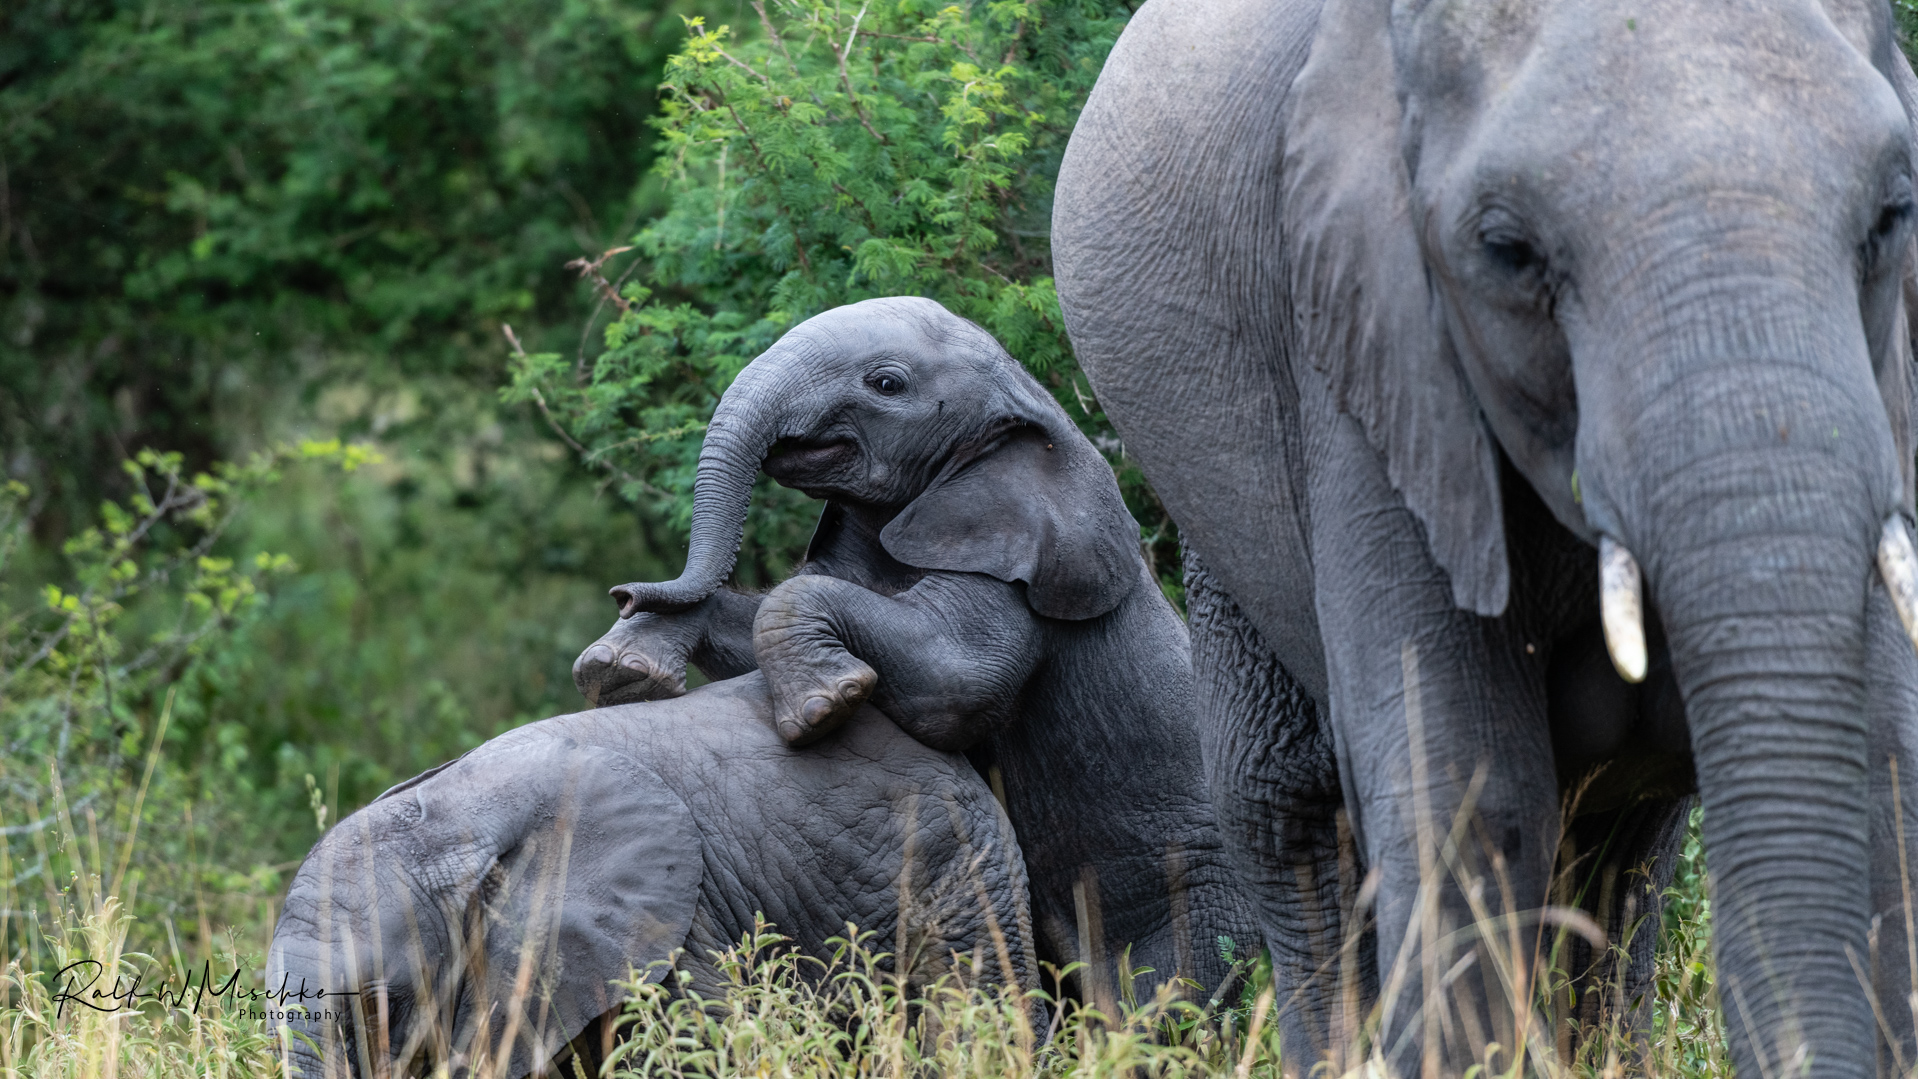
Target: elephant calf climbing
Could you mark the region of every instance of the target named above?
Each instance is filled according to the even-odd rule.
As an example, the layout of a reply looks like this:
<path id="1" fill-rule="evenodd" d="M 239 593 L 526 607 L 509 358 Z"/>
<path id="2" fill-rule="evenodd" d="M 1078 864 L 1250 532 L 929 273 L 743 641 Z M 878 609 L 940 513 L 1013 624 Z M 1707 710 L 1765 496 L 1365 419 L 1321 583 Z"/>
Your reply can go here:
<path id="1" fill-rule="evenodd" d="M 484 1056 L 510 1064 L 489 1074 L 539 1074 L 576 1048 L 592 1066 L 607 1032 L 599 1020 L 619 1004 L 615 983 L 685 950 L 676 966 L 702 996 L 720 996 L 725 983 L 712 957 L 752 930 L 759 911 L 802 952 L 824 958 L 849 921 L 876 934 L 871 948 L 903 957 L 910 984 L 923 985 L 949 970 L 954 953 L 971 958 L 978 977 L 1025 990 L 1035 985 L 1025 868 L 1009 825 L 984 782 L 962 757 L 926 748 L 870 707 L 802 751 L 776 737 L 766 680 L 755 674 L 708 686 L 675 700 L 598 709 L 530 724 L 394 788 L 326 833 L 295 876 L 270 948 L 269 984 L 290 994 L 325 990 L 312 1020 L 292 1022 L 291 1061 L 306 1076 L 413 1074 L 446 1065 L 459 1076 Z"/>
<path id="2" fill-rule="evenodd" d="M 1055 401 L 988 333 L 926 299 L 890 297 L 837 308 L 802 323 L 744 369 L 718 405 L 699 457 L 688 569 L 677 581 L 616 587 L 624 618 L 579 657 L 574 678 L 590 701 L 640 699 L 681 693 L 688 660 L 715 678 L 761 668 L 771 689 L 778 732 L 793 745 L 823 737 L 868 700 L 927 746 L 965 752 L 1001 782 L 1005 806 L 1027 857 L 1041 960 L 1088 962 L 1087 998 L 1106 1002 L 1132 972 L 1150 969 L 1147 984 L 1181 976 L 1214 993 L 1229 975 L 1216 941 L 1224 935 L 1254 954 L 1259 932 L 1226 864 L 1203 778 L 1186 629 L 1151 577 L 1110 467 Z M 761 597 L 724 589 L 759 470 L 827 503 L 799 573 Z"/>

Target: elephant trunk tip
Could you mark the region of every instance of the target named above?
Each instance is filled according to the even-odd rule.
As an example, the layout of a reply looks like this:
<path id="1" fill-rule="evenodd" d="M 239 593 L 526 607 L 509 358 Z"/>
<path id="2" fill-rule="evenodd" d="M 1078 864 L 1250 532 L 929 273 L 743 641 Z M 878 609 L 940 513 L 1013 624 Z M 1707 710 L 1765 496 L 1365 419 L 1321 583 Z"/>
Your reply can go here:
<path id="1" fill-rule="evenodd" d="M 654 583 L 629 583 L 610 588 L 609 595 L 618 603 L 620 618 L 625 619 L 643 612 L 668 614 L 681 612 L 696 606 L 710 596 L 716 587 L 703 581 L 683 576 L 673 581 Z"/>

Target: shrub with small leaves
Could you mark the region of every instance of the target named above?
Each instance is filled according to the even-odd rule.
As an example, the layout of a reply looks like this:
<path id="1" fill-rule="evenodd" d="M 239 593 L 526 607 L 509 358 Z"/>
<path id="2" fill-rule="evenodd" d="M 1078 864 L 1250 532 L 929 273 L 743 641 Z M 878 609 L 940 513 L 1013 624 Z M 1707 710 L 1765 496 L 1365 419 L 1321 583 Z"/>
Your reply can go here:
<path id="1" fill-rule="evenodd" d="M 1164 517 L 1136 470 L 1125 466 L 1112 433 L 1069 349 L 1050 272 L 1049 227 L 1052 185 L 1070 129 L 1129 10 L 1109 0 L 1067 2 L 871 0 L 858 6 L 812 0 L 756 0 L 752 40 L 692 18 L 685 50 L 670 61 L 662 88 L 660 169 L 674 191 L 671 209 L 626 247 L 574 265 L 616 313 L 598 355 L 519 354 L 508 398 L 536 402 L 592 466 L 605 469 L 622 492 L 686 528 L 700 435 L 720 395 L 740 369 L 795 324 L 827 308 L 881 295 L 926 295 L 988 329 L 1048 387 L 1112 458 L 1164 577 L 1177 578 L 1176 549 Z M 812 519 L 802 497 L 761 484 L 742 554 L 742 576 L 757 584 L 785 570 L 803 547 Z"/>
<path id="2" fill-rule="evenodd" d="M 231 787 L 246 748 L 225 733 L 244 729 L 230 722 L 196 740 L 175 713 L 201 710 L 195 680 L 246 624 L 260 614 L 272 581 L 294 569 L 287 555 L 262 550 L 238 557 L 220 552 L 238 511 L 278 480 L 285 465 L 304 462 L 351 471 L 376 459 L 370 450 L 334 441 L 286 446 L 189 476 L 180 454 L 143 449 L 124 465 L 133 489 L 130 498 L 101 505 L 98 525 L 79 532 L 63 545 L 66 569 L 58 581 L 29 592 L 10 573 L 30 530 L 29 491 L 19 483 L 0 485 L 0 741 L 0 820 L 0 939 L 14 956 L 44 952 L 62 917 L 103 917 L 108 898 L 141 915 L 145 931 L 159 931 L 165 904 L 206 907 L 204 893 L 174 878 L 203 872 L 182 847 L 179 825 L 134 856 L 135 838 L 155 814 L 186 816 L 189 844 L 195 803 L 204 822 L 222 813 L 258 813 L 258 805 L 208 805 Z M 270 896 L 272 877 L 217 869 L 235 895 Z M 140 890 L 149 874 L 170 879 L 169 888 Z M 90 857 L 80 851 L 77 836 L 87 835 Z M 101 843 L 120 854 L 103 860 Z"/>

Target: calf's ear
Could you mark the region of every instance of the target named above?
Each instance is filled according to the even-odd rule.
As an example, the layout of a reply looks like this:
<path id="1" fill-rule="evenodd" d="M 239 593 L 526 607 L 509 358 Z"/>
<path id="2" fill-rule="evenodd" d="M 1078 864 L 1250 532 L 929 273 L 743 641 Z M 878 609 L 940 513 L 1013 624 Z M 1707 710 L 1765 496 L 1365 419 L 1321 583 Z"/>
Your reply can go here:
<path id="1" fill-rule="evenodd" d="M 1027 603 L 1038 615 L 1084 621 L 1110 612 L 1137 583 L 1142 569 L 1137 525 L 1126 510 L 1110 466 L 1076 430 L 1053 433 L 1032 421 L 1012 420 L 956 454 L 930 485 L 883 530 L 880 539 L 887 552 L 903 563 L 925 569 L 979 573 L 1027 586 Z"/>

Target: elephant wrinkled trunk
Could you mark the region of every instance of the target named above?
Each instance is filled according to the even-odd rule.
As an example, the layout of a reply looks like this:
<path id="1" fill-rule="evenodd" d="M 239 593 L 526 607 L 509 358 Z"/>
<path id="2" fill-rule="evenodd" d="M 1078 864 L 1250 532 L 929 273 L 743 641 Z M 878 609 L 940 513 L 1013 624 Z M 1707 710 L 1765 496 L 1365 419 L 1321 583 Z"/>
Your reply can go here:
<path id="1" fill-rule="evenodd" d="M 1673 405 L 1712 393 L 1713 413 L 1692 412 L 1683 438 L 1665 440 L 1657 465 L 1643 464 L 1632 489 L 1613 488 L 1612 513 L 1643 567 L 1649 607 L 1662 621 L 1686 707 L 1704 812 L 1705 847 L 1715 888 L 1714 931 L 1723 999 L 1740 1074 L 1854 1075 L 1868 1068 L 1873 1011 L 1855 964 L 1867 954 L 1869 834 L 1865 668 L 1867 599 L 1874 582 L 1885 495 L 1870 464 L 1883 454 L 1883 413 L 1851 405 L 1863 399 L 1840 380 L 1810 376 L 1808 366 L 1754 362 L 1741 366 L 1750 390 L 1680 384 Z M 1675 422 L 1650 407 L 1638 446 L 1655 445 L 1657 426 Z M 1753 438 L 1744 416 L 1766 416 L 1764 436 Z M 1790 422 L 1802 423 L 1820 436 L 1791 438 Z"/>
<path id="2" fill-rule="evenodd" d="M 778 372 L 795 357 L 780 357 L 794 349 L 783 341 L 747 366 L 724 394 L 706 430 L 695 477 L 694 502 L 686 567 L 679 578 L 669 582 L 624 584 L 609 590 L 625 619 L 641 612 L 673 613 L 694 607 L 715 593 L 732 572 L 743 535 L 753 482 L 769 449 L 780 435 L 777 408 L 782 395 Z"/>
<path id="3" fill-rule="evenodd" d="M 1814 1074 L 1854 1074 L 1843 1062 L 1862 1056 L 1870 1042 L 1870 1003 L 1853 962 L 1867 954 L 1868 878 L 1866 735 L 1862 670 L 1862 586 L 1858 612 L 1794 612 L 1763 628 L 1749 615 L 1729 611 L 1675 622 L 1673 647 L 1691 654 L 1677 669 L 1686 697 L 1704 812 L 1704 839 L 1715 888 L 1714 933 L 1728 1025 L 1744 1034 L 1733 1042 L 1760 1056 L 1758 1073 L 1796 1073 L 1794 1059 L 1809 1054 L 1820 1062 Z"/>

